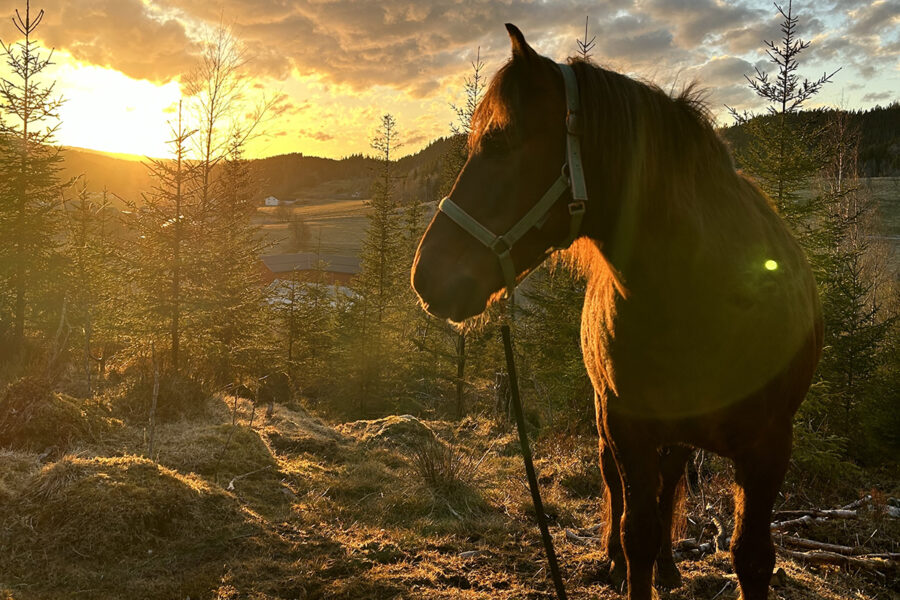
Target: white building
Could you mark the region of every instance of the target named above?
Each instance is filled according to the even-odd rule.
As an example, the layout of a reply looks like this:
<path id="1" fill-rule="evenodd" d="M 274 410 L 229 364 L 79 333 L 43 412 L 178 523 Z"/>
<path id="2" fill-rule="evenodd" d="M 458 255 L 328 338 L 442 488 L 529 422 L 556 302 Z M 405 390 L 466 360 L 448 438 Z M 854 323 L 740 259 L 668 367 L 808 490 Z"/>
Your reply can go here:
<path id="1" fill-rule="evenodd" d="M 264 199 L 265 206 L 279 206 L 279 199 L 273 196 L 270 196 Z"/>

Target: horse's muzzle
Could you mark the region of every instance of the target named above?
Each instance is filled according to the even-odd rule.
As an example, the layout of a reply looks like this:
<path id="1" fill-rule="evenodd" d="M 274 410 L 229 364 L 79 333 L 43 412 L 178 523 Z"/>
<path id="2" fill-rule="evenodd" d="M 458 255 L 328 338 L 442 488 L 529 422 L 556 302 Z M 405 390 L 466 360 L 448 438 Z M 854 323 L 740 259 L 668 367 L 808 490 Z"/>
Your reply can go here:
<path id="1" fill-rule="evenodd" d="M 447 275 L 425 267 L 421 264 L 416 264 L 412 274 L 412 285 L 420 300 L 424 309 L 430 314 L 436 317 L 457 322 L 461 322 L 485 311 L 487 300 L 486 294 L 481 293 L 477 280 L 473 276 L 466 274 Z"/>

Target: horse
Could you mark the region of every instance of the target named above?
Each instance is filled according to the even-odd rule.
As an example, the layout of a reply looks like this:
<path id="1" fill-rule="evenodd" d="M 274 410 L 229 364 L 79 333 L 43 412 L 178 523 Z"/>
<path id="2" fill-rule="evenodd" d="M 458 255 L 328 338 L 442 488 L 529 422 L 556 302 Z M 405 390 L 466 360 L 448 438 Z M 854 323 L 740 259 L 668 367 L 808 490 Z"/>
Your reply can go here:
<path id="1" fill-rule="evenodd" d="M 765 600 L 776 558 L 769 528 L 772 510 L 788 466 L 792 442 L 792 418 L 808 390 L 821 353 L 823 338 L 822 312 L 813 275 L 803 251 L 761 190 L 735 168 L 728 150 L 713 128 L 705 106 L 692 86 L 674 98 L 655 87 L 575 57 L 560 65 L 535 52 L 515 25 L 507 24 L 512 55 L 493 77 L 473 116 L 467 161 L 419 242 L 410 277 L 422 307 L 434 316 L 460 323 L 508 293 L 558 248 L 587 276 L 581 324 L 581 348 L 594 391 L 601 466 L 609 509 L 605 538 L 612 578 L 627 579 L 629 600 L 649 600 L 656 585 L 680 585 L 680 575 L 672 557 L 671 524 L 675 492 L 692 447 L 709 450 L 733 461 L 735 476 L 735 523 L 730 549 L 743 600 Z"/>

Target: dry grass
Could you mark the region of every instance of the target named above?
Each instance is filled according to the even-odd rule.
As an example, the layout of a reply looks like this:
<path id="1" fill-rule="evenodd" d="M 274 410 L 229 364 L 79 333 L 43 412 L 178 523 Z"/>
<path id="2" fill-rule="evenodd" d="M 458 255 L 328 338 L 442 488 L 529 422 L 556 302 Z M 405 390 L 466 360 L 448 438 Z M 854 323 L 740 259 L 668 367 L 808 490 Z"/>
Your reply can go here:
<path id="1" fill-rule="evenodd" d="M 38 377 L 24 377 L 8 385 L 0 398 L 0 447 L 28 450 L 61 452 L 73 446 L 98 441 L 105 433 L 122 426 L 121 422 L 110 417 L 103 408 L 96 404 L 83 401 L 51 391 L 50 383 Z"/>
<path id="2" fill-rule="evenodd" d="M 273 419 L 248 427 L 251 405 L 221 398 L 198 418 L 161 424 L 157 435 L 159 454 L 152 460 L 140 456 L 146 445 L 142 426 L 136 424 L 105 432 L 99 441 L 84 445 L 80 453 L 42 462 L 34 452 L 0 450 L 0 598 L 28 599 L 141 597 L 151 599 L 190 598 L 255 599 L 546 599 L 552 596 L 513 433 L 498 430 L 487 421 L 471 420 L 462 423 L 416 422 L 400 417 L 333 428 L 302 411 L 279 407 Z M 597 547 L 577 545 L 565 539 L 563 528 L 585 529 L 598 523 L 602 510 L 594 439 L 589 436 L 542 439 L 535 447 L 537 466 L 570 598 L 622 598 L 607 585 L 608 563 Z M 886 579 L 829 567 L 811 568 L 779 560 L 789 575 L 787 586 L 772 591 L 770 599 L 897 598 Z M 734 579 L 728 558 L 720 554 L 681 564 L 685 585 L 659 596 L 667 600 L 735 599 Z M 864 526 L 894 526 L 874 513 Z M 839 542 L 846 531 L 814 532 Z"/>

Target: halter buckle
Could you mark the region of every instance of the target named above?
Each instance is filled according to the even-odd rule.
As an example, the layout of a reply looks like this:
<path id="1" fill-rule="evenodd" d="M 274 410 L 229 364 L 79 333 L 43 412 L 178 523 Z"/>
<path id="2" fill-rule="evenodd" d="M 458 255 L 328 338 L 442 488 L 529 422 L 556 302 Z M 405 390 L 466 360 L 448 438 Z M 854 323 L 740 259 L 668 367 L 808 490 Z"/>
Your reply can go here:
<path id="1" fill-rule="evenodd" d="M 584 214 L 586 210 L 586 206 L 584 200 L 578 200 L 572 202 L 568 204 L 568 211 L 571 216 L 579 216 Z"/>

